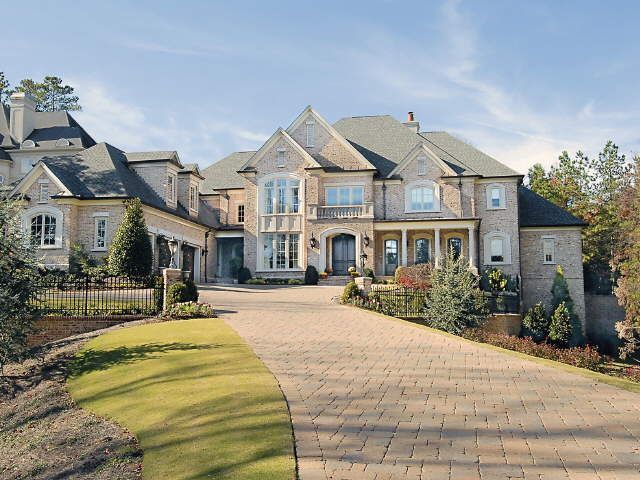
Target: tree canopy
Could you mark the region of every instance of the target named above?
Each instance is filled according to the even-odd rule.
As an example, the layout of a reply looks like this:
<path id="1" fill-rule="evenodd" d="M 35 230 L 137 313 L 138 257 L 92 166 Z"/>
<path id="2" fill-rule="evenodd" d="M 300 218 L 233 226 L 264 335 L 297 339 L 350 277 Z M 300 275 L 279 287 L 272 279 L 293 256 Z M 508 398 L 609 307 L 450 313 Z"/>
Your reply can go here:
<path id="1" fill-rule="evenodd" d="M 15 92 L 23 92 L 28 93 L 36 99 L 36 111 L 57 111 L 61 110 L 70 111 L 78 111 L 82 109 L 77 95 L 74 95 L 74 87 L 64 84 L 62 78 L 50 75 L 44 77 L 42 81 L 38 81 L 28 78 L 22 79 L 12 90 L 3 72 L 0 72 L 0 103 L 8 103 L 10 95 Z"/>

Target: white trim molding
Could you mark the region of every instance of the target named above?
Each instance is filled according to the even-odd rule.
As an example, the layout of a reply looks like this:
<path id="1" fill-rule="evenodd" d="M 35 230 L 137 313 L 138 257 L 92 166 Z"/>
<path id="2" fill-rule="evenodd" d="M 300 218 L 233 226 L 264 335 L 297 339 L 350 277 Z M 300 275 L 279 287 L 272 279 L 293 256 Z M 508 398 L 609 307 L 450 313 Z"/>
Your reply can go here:
<path id="1" fill-rule="evenodd" d="M 64 228 L 64 215 L 62 211 L 50 205 L 38 205 L 24 211 L 22 214 L 23 229 L 29 236 L 31 232 L 31 221 L 35 216 L 43 214 L 52 216 L 56 219 L 55 240 L 55 245 L 38 246 L 39 249 L 58 249 L 62 248 L 62 239 Z"/>
<path id="2" fill-rule="evenodd" d="M 500 231 L 489 231 L 483 237 L 483 265 L 511 265 L 512 261 L 511 244 L 510 237 L 507 233 Z M 502 240 L 503 254 L 504 259 L 501 262 L 491 261 L 491 240 L 498 239 Z"/>
<path id="3" fill-rule="evenodd" d="M 339 234 L 344 234 L 353 235 L 355 238 L 355 257 L 356 266 L 358 269 L 359 265 L 361 252 L 361 244 L 362 242 L 361 235 L 358 231 L 345 227 L 332 227 L 334 228 L 329 228 L 321 232 L 319 240 L 320 245 L 319 266 L 319 272 L 324 272 L 327 266 L 327 242 L 329 238 Z"/>
<path id="4" fill-rule="evenodd" d="M 486 205 L 486 210 L 506 210 L 507 206 L 506 201 L 506 189 L 504 184 L 493 183 L 487 185 L 485 189 Z M 493 192 L 496 188 L 499 192 L 499 206 L 495 207 L 492 204 L 493 196 Z"/>

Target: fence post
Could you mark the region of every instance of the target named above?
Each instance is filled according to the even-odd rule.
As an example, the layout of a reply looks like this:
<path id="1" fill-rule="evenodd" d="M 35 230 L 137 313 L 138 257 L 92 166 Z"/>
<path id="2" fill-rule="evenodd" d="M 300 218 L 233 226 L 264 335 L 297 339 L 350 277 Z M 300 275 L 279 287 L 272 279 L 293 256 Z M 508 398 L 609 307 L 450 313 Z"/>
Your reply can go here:
<path id="1" fill-rule="evenodd" d="M 163 310 L 167 310 L 167 297 L 168 289 L 171 285 L 182 281 L 183 278 L 181 269 L 164 268 L 162 272 L 164 288 L 163 303 Z"/>
<path id="2" fill-rule="evenodd" d="M 84 316 L 88 316 L 88 302 L 89 282 L 89 276 L 85 276 L 84 289 Z"/>

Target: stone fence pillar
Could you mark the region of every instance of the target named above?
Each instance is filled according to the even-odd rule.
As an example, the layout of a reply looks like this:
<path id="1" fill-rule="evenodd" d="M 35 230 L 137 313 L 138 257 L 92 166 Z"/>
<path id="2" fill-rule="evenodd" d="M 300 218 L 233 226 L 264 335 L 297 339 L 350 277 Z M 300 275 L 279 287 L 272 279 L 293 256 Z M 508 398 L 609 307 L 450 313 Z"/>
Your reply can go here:
<path id="1" fill-rule="evenodd" d="M 355 278 L 355 282 L 358 288 L 364 295 L 368 295 L 369 294 L 371 290 L 372 280 L 370 277 L 364 276 L 362 277 L 357 277 Z"/>
<path id="2" fill-rule="evenodd" d="M 167 306 L 167 298 L 168 288 L 172 285 L 183 281 L 183 274 L 182 270 L 178 269 L 168 268 L 164 268 L 162 273 L 163 273 L 164 294 L 163 299 L 163 310 L 166 310 Z"/>

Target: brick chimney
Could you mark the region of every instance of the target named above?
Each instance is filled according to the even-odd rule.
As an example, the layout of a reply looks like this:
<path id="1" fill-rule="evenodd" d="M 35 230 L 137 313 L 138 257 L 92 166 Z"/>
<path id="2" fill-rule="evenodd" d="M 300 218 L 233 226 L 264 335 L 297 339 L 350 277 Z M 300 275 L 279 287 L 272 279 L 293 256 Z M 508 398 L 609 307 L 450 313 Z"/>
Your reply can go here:
<path id="1" fill-rule="evenodd" d="M 10 133 L 18 142 L 22 143 L 31 133 L 35 126 L 35 110 L 36 100 L 30 95 L 23 92 L 14 92 L 10 98 Z"/>
<path id="2" fill-rule="evenodd" d="M 407 115 L 407 121 L 403 123 L 406 126 L 414 132 L 417 133 L 419 132 L 419 122 L 414 119 L 414 112 L 410 111 L 409 111 Z"/>

